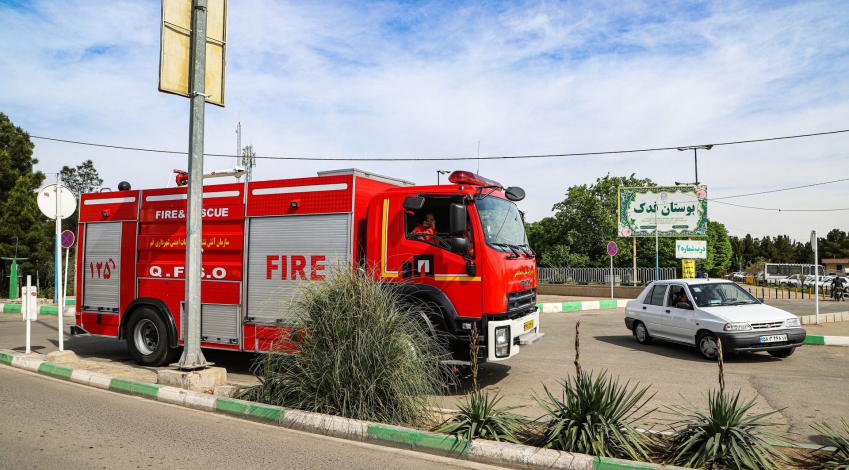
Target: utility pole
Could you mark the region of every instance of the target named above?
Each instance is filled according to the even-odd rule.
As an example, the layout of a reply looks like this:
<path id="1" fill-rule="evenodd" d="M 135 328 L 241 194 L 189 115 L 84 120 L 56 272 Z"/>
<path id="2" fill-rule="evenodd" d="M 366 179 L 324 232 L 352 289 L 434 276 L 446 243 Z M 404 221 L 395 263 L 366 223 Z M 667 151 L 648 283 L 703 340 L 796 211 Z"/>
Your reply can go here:
<path id="1" fill-rule="evenodd" d="M 184 348 L 181 358 L 176 365 L 178 369 L 188 370 L 205 368 L 213 364 L 207 362 L 200 348 L 201 287 L 202 251 L 201 246 L 202 224 L 203 169 L 205 92 L 207 0 L 193 0 L 192 9 L 192 24 L 190 40 L 190 72 L 189 76 L 190 124 L 186 230 L 186 280 L 185 303 Z"/>

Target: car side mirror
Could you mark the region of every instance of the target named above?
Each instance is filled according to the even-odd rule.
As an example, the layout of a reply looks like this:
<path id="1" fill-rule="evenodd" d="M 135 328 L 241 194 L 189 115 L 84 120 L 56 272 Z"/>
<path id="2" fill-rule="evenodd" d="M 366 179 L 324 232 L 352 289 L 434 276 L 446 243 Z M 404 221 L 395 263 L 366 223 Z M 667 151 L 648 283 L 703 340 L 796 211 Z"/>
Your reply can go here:
<path id="1" fill-rule="evenodd" d="M 463 204 L 453 203 L 449 207 L 449 234 L 456 237 L 459 236 L 461 237 L 465 235 L 467 218 L 467 209 Z"/>
<path id="2" fill-rule="evenodd" d="M 416 211 L 421 210 L 424 205 L 425 198 L 420 196 L 407 196 L 403 204 L 403 209 L 410 211 Z"/>
<path id="3" fill-rule="evenodd" d="M 764 298 L 762 297 L 758 297 L 757 300 L 761 303 L 763 304 L 764 302 Z"/>

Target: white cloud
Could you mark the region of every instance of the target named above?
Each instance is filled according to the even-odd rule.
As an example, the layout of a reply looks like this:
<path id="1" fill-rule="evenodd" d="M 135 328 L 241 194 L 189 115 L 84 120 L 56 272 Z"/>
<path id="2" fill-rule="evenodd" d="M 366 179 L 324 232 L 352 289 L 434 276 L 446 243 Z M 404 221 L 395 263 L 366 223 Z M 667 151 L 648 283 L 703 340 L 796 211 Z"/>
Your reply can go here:
<path id="1" fill-rule="evenodd" d="M 235 124 L 241 116 L 245 143 L 253 143 L 260 156 L 432 158 L 475 156 L 479 140 L 482 156 L 545 154 L 700 144 L 849 128 L 849 65 L 848 2 L 786 2 L 779 5 L 746 2 L 674 3 L 629 2 L 488 4 L 390 3 L 239 2 L 230 0 L 227 108 L 207 107 L 206 150 L 213 153 L 235 152 Z M 157 92 L 159 2 L 37 2 L 15 7 L 0 3 L 0 94 L 0 109 L 32 134 L 127 146 L 180 150 L 187 149 L 188 101 Z M 716 197 L 836 179 L 846 165 L 848 134 L 787 141 L 719 147 L 699 153 L 699 178 Z M 625 155 L 480 162 L 481 173 L 507 184 L 524 186 L 529 196 L 522 204 L 531 221 L 547 216 L 570 185 L 590 183 L 603 174 L 646 176 L 661 184 L 694 180 L 692 154 L 673 151 Z M 37 141 L 36 155 L 44 172 L 91 157 L 110 186 L 125 178 L 138 187 L 162 186 L 173 168 L 185 167 L 185 157 L 125 152 Z M 773 213 L 712 204 L 710 217 L 736 229 L 805 239 L 810 230 L 845 229 L 846 213 Z M 476 169 L 477 162 L 261 162 L 264 178 L 310 175 L 319 170 L 353 166 L 422 183 L 434 183 L 436 169 Z M 727 201 L 761 207 L 849 207 L 845 182 L 832 185 Z M 207 158 L 207 169 L 228 166 L 231 160 Z"/>

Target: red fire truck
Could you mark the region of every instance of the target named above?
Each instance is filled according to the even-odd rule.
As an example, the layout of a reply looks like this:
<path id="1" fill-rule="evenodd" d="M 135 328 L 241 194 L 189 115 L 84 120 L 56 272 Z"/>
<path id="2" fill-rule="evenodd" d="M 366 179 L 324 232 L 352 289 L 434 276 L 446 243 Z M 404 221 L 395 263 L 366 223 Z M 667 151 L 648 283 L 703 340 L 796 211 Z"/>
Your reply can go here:
<path id="1" fill-rule="evenodd" d="M 466 171 L 452 172 L 449 185 L 424 186 L 352 169 L 318 173 L 316 177 L 205 186 L 203 192 L 201 314 L 201 347 L 255 352 L 268 350 L 287 326 L 288 300 L 303 283 L 323 281 L 334 266 L 357 265 L 370 267 L 378 279 L 397 283 L 404 292 L 432 306 L 424 322 L 448 339 L 456 359 L 468 358 L 468 335 L 474 323 L 481 335 L 480 360 L 500 361 L 519 353 L 520 345 L 532 344 L 542 338 L 536 302 L 536 264 L 525 235 L 522 219 L 514 202 L 525 197 L 521 188 L 504 188 L 498 183 Z M 184 297 L 187 190 L 183 187 L 83 194 L 80 205 L 76 324 L 72 334 L 88 333 L 126 339 L 130 355 L 142 365 L 163 365 L 179 358 Z M 415 227 L 430 214 L 437 227 L 426 234 L 416 233 Z"/>

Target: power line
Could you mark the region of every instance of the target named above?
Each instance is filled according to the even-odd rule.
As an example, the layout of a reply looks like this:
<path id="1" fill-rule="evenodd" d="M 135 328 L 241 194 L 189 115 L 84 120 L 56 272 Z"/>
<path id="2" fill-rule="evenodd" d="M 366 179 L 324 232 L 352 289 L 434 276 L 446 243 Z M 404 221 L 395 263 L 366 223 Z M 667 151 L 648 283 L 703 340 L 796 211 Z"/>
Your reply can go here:
<path id="1" fill-rule="evenodd" d="M 751 193 L 738 195 L 718 197 L 719 198 L 711 198 L 711 200 L 715 201 L 720 199 L 724 199 L 742 197 L 765 194 L 785 191 L 798 189 L 811 187 L 840 182 L 849 181 L 849 177 L 841 179 L 811 184 L 799 186 L 780 189 Z"/>
<path id="2" fill-rule="evenodd" d="M 336 158 L 256 156 L 256 158 L 275 160 L 321 161 L 379 161 L 383 162 L 412 161 L 444 161 L 485 160 L 529 159 L 586 156 L 592 156 L 676 150 L 684 146 L 677 146 L 642 149 L 575 153 L 482 157 L 447 157 L 425 158 Z M 188 152 L 151 149 L 91 143 L 40 136 L 29 135 L 32 138 L 81 145 L 124 150 L 171 154 L 186 154 Z M 714 146 L 722 146 L 782 140 L 828 135 L 849 132 L 849 129 L 834 131 L 747 140 L 710 144 Z M 233 158 L 238 156 L 226 154 L 217 154 L 205 153 L 204 156 Z"/>
<path id="3" fill-rule="evenodd" d="M 752 209 L 767 211 L 786 212 L 826 212 L 845 211 L 849 210 L 849 208 L 818 209 L 793 209 L 771 208 L 756 207 L 752 206 L 741 205 L 725 202 L 713 200 L 715 203 L 727 205 L 741 208 Z"/>

